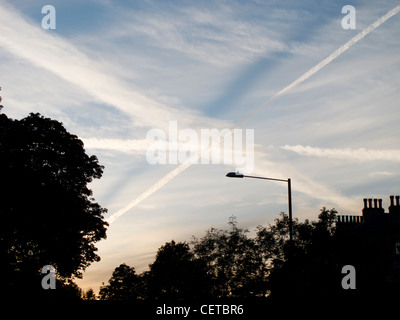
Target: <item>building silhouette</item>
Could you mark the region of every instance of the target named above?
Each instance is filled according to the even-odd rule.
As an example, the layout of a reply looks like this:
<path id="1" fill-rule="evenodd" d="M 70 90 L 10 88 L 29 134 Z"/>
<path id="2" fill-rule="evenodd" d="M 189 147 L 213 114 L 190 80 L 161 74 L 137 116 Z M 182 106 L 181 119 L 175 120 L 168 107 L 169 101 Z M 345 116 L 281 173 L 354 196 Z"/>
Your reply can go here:
<path id="1" fill-rule="evenodd" d="M 375 293 L 393 291 L 399 291 L 400 283 L 400 209 L 399 196 L 390 196 L 390 205 L 387 213 L 382 206 L 382 199 L 363 199 L 364 205 L 361 216 L 353 215 L 337 215 L 336 232 L 340 244 L 338 249 L 343 263 L 355 265 L 359 280 L 358 282 L 361 288 Z"/>

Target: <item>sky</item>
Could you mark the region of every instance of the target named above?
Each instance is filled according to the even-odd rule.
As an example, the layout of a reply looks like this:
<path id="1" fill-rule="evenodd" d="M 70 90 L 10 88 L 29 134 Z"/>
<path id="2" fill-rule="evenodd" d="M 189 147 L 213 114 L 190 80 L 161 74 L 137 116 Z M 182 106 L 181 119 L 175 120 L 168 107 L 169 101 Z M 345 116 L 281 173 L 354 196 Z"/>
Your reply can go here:
<path id="1" fill-rule="evenodd" d="M 400 90 L 400 26 L 399 1 L 302 1 L 251 0 L 247 1 L 187 1 L 37 0 L 0 0 L 0 81 L 3 110 L 10 118 L 20 119 L 33 112 L 61 121 L 68 130 L 84 141 L 86 153 L 97 156 L 104 168 L 103 177 L 89 184 L 96 201 L 109 212 L 104 216 L 110 223 L 106 239 L 96 244 L 101 261 L 92 264 L 77 283 L 84 290 L 97 289 L 109 279 L 114 269 L 123 262 L 135 268 L 138 273 L 147 270 L 159 247 L 168 241 L 190 241 L 193 236 L 200 237 L 211 227 L 226 228 L 230 216 L 235 215 L 239 226 L 254 231 L 257 225 L 266 226 L 287 210 L 287 186 L 285 182 L 250 179 L 227 179 L 226 173 L 241 167 L 235 161 L 201 162 L 197 157 L 190 163 L 173 161 L 173 155 L 201 144 L 201 130 L 237 129 L 243 133 L 242 150 L 252 157 L 246 173 L 257 176 L 292 180 L 293 217 L 316 220 L 322 207 L 334 208 L 341 214 L 360 215 L 364 198 L 381 198 L 387 211 L 389 195 L 399 195 L 400 157 Z M 158 141 L 168 142 L 166 163 L 150 164 L 148 153 L 154 141 L 148 138 L 151 132 L 165 133 Z M 350 12 L 341 10 L 347 4 L 355 8 L 355 29 L 342 27 L 350 20 L 342 21 Z M 55 8 L 55 29 L 45 27 L 49 12 L 41 9 L 49 4 Z M 195 137 L 174 145 L 174 130 L 183 136 L 190 131 Z M 246 140 L 245 133 L 253 134 L 252 139 Z"/>

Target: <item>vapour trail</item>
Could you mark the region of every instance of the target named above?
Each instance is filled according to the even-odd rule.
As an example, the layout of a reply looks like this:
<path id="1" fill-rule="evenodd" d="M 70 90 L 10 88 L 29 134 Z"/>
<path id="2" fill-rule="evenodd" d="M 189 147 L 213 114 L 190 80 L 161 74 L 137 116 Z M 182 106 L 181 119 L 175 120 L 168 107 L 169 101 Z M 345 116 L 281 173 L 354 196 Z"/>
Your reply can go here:
<path id="1" fill-rule="evenodd" d="M 278 98 L 297 86 L 309 78 L 338 57 L 352 46 L 359 41 L 390 18 L 395 15 L 400 11 L 400 5 L 390 11 L 370 25 L 364 29 L 350 40 L 336 50 L 331 54 L 309 70 L 297 79 L 277 93 L 269 100 L 246 116 L 245 118 L 235 125 L 235 127 L 240 127 L 251 118 L 258 114 L 270 104 Z"/>
<path id="2" fill-rule="evenodd" d="M 190 167 L 193 162 L 189 161 L 180 165 L 165 176 L 144 192 L 132 201 L 109 217 L 107 220 L 108 224 L 113 222 L 122 215 L 148 197 L 158 190 L 166 184 L 171 180 L 189 167 Z"/>
<path id="3" fill-rule="evenodd" d="M 400 12 L 400 5 L 389 11 L 380 18 L 364 29 L 350 40 L 336 50 L 331 54 L 290 84 L 277 93 L 265 103 L 250 113 L 239 122 L 232 127 L 231 130 L 240 127 L 251 118 L 258 114 L 274 101 L 302 83 L 334 60 L 346 51 L 352 46 L 389 19 Z M 180 165 L 162 178 L 138 197 L 112 215 L 106 220 L 110 223 L 114 222 L 119 217 L 161 188 L 175 177 L 188 168 L 199 159 L 200 155 L 196 155 L 186 162 Z"/>

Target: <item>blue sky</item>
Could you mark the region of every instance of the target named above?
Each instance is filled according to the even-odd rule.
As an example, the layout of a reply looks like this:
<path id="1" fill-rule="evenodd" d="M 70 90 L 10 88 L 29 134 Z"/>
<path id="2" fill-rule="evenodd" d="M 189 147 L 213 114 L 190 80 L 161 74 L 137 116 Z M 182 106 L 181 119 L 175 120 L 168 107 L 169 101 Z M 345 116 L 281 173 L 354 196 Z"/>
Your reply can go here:
<path id="1" fill-rule="evenodd" d="M 96 154 L 105 168 L 104 177 L 91 185 L 96 200 L 109 210 L 108 218 L 142 195 L 146 195 L 110 225 L 107 239 L 97 244 L 102 261 L 91 265 L 78 283 L 84 289 L 97 288 L 108 280 L 114 268 L 124 262 L 142 272 L 151 263 L 158 248 L 168 240 L 189 241 L 192 235 L 200 236 L 210 227 L 226 227 L 230 215 L 235 215 L 241 226 L 254 230 L 255 226 L 272 222 L 281 211 L 287 211 L 287 196 L 285 184 L 249 179 L 227 179 L 224 175 L 235 167 L 222 164 L 192 165 L 153 192 L 145 193 L 177 167 L 171 164 L 151 166 L 146 160 L 146 133 L 153 128 L 167 130 L 169 121 L 177 121 L 180 128 L 190 128 L 195 130 L 232 127 L 390 10 L 400 5 L 398 1 L 329 1 L 93 1 L 6 1 L 0 3 L 0 83 L 5 113 L 12 118 L 23 118 L 30 112 L 37 112 L 63 122 L 67 129 L 82 139 L 89 154 Z M 400 193 L 398 185 L 399 176 L 400 62 L 400 15 L 396 14 L 306 80 L 266 106 L 262 111 L 242 125 L 241 129 L 255 129 L 254 175 L 292 179 L 294 215 L 300 219 L 316 219 L 321 207 L 335 208 L 342 214 L 359 214 L 364 196 L 382 198 L 387 209 L 389 195 Z M 56 8 L 56 30 L 41 29 L 42 7 L 49 4 Z M 356 30 L 342 29 L 342 6 L 352 4 L 356 10 Z"/>

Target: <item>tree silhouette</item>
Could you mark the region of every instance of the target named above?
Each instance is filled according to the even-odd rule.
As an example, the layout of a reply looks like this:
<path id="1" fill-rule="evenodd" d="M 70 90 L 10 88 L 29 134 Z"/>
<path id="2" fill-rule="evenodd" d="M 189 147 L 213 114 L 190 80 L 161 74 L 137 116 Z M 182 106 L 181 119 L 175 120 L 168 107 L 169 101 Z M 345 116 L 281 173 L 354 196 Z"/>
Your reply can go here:
<path id="1" fill-rule="evenodd" d="M 261 243 L 265 240 L 266 247 L 272 248 L 271 252 L 272 262 L 271 272 L 268 278 L 268 287 L 271 293 L 271 297 L 276 301 L 283 301 L 291 298 L 297 300 L 306 297 L 321 300 L 331 298 L 337 296 L 340 285 L 340 269 L 338 265 L 340 249 L 336 240 L 335 235 L 336 209 L 328 210 L 323 207 L 317 221 L 308 221 L 300 222 L 295 218 L 293 222 L 294 247 L 290 247 L 288 239 L 288 229 L 289 223 L 287 215 L 283 214 L 275 221 L 275 225 L 269 227 L 260 229 L 258 235 Z M 274 242 L 277 246 L 268 246 Z"/>
<path id="2" fill-rule="evenodd" d="M 398 233 L 398 229 L 386 229 L 382 231 L 370 230 L 363 225 L 356 226 L 352 225 L 338 227 L 335 208 L 329 210 L 323 207 L 316 222 L 307 220 L 301 222 L 293 218 L 293 246 L 289 242 L 289 218 L 284 212 L 271 224 L 266 227 L 258 226 L 255 237 L 248 237 L 248 230 L 238 227 L 235 217 L 229 219 L 229 230 L 210 228 L 203 237 L 193 239 L 190 246 L 186 243 L 171 241 L 159 248 L 155 261 L 150 265 L 150 270 L 143 273 L 131 282 L 135 292 L 128 295 L 148 301 L 181 300 L 190 301 L 211 298 L 221 301 L 227 298 L 237 298 L 241 301 L 250 301 L 271 303 L 277 306 L 297 305 L 311 302 L 329 306 L 333 302 L 346 302 L 347 298 L 366 297 L 377 291 L 381 296 L 385 290 L 397 289 L 398 280 L 392 278 L 386 279 L 388 275 L 393 277 L 393 273 L 385 271 L 384 266 L 378 269 L 383 260 L 379 251 L 382 246 L 381 233 L 389 231 Z M 351 292 L 344 290 L 341 286 L 342 275 L 341 270 L 345 264 L 354 264 L 357 269 L 357 278 L 370 288 L 359 287 Z M 115 288 L 126 279 L 119 282 L 110 282 Z M 123 272 L 121 278 L 129 277 L 129 272 Z M 383 270 L 381 275 L 374 270 Z"/>
<path id="3" fill-rule="evenodd" d="M 139 278 L 135 271 L 135 268 L 129 266 L 124 263 L 117 267 L 114 271 L 111 277 L 108 282 L 109 284 L 101 287 L 99 292 L 101 300 L 136 300 L 138 297 L 138 290 Z"/>
<path id="4" fill-rule="evenodd" d="M 115 269 L 107 285 L 100 288 L 100 298 L 103 300 L 115 300 L 130 301 L 139 300 L 143 301 L 168 300 L 191 300 L 209 297 L 210 287 L 210 283 L 209 278 L 206 273 L 205 266 L 203 262 L 195 258 L 187 243 L 177 243 L 172 240 L 159 248 L 154 262 L 149 265 L 150 270 L 146 271 L 139 275 L 135 274 L 135 269 L 123 264 Z"/>
<path id="5" fill-rule="evenodd" d="M 149 297 L 153 299 L 169 299 L 173 300 L 182 299 L 189 300 L 208 296 L 210 290 L 209 285 L 210 284 L 203 261 L 196 259 L 190 249 L 189 244 L 182 242 L 177 242 L 173 241 L 167 243 L 158 250 L 155 261 L 150 266 L 150 270 L 147 275 Z"/>
<path id="6" fill-rule="evenodd" d="M 93 289 L 91 288 L 89 288 L 83 295 L 83 299 L 86 300 L 96 300 L 97 298 L 97 297 Z"/>
<path id="7" fill-rule="evenodd" d="M 208 272 L 212 279 L 213 283 L 213 296 L 219 298 L 232 297 L 245 297 L 250 296 L 263 295 L 265 291 L 265 282 L 267 269 L 260 252 L 260 248 L 254 239 L 247 237 L 248 230 L 238 228 L 236 218 L 232 216 L 229 220 L 230 230 L 223 230 L 212 228 L 208 230 L 205 236 L 200 239 L 193 238 L 193 250 L 197 258 L 206 263 Z"/>
<path id="8" fill-rule="evenodd" d="M 3 105 L 1 105 L 2 98 L 0 95 L 0 114 L 2 109 L 3 109 Z M 1 88 L 0 86 L 0 90 L 1 92 Z"/>
<path id="9" fill-rule="evenodd" d="M 82 141 L 67 131 L 60 122 L 33 113 L 21 120 L 11 120 L 4 114 L 0 114 L 0 215 L 1 219 L 0 232 L 0 257 L 1 273 L 9 290 L 26 291 L 29 286 L 41 290 L 40 281 L 40 270 L 45 265 L 51 265 L 56 268 L 58 279 L 64 279 L 74 276 L 80 277 L 84 269 L 92 262 L 101 260 L 96 253 L 97 249 L 94 245 L 97 241 L 106 238 L 106 228 L 108 224 L 103 220 L 103 214 L 107 211 L 94 201 L 91 190 L 87 186 L 92 180 L 102 177 L 103 169 L 95 156 L 87 156 Z"/>

